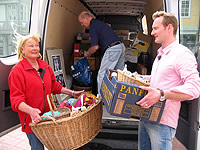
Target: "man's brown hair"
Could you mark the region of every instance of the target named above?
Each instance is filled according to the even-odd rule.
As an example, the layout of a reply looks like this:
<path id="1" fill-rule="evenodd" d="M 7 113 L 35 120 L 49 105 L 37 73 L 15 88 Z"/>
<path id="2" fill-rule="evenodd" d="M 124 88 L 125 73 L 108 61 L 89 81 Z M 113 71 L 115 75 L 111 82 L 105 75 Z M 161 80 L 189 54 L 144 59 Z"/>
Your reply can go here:
<path id="1" fill-rule="evenodd" d="M 159 11 L 155 12 L 152 16 L 153 20 L 155 20 L 157 18 L 162 16 L 163 18 L 162 25 L 163 23 L 164 27 L 166 27 L 170 24 L 173 26 L 174 30 L 173 34 L 176 35 L 178 27 L 178 23 L 177 19 L 175 15 L 171 13 L 167 13 L 163 11 Z"/>

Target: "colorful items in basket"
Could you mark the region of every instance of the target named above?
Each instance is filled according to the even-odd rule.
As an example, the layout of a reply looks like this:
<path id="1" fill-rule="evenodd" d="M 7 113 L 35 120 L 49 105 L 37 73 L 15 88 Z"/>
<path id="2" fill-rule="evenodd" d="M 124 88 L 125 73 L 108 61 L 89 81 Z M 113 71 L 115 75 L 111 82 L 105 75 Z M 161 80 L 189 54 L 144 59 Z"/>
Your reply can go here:
<path id="1" fill-rule="evenodd" d="M 140 82 L 141 83 L 136 85 L 143 85 L 144 83 L 145 86 L 149 86 L 150 85 L 150 81 L 145 78 L 145 76 L 141 75 L 136 72 L 132 73 L 129 71 L 128 71 L 126 63 L 125 66 L 123 70 L 123 71 L 118 69 L 117 71 L 118 73 L 118 80 L 120 81 L 127 82 L 125 77 L 128 76 L 126 77 L 130 77 Z"/>
<path id="2" fill-rule="evenodd" d="M 61 110 L 61 108 L 57 110 L 51 110 L 53 111 L 46 112 L 41 116 L 43 120 L 40 122 L 47 120 L 51 120 L 55 121 L 57 119 L 65 118 L 70 116 L 71 110 L 67 109 L 66 108 Z"/>
<path id="3" fill-rule="evenodd" d="M 71 116 L 75 116 L 76 115 L 80 112 L 83 112 L 87 110 L 88 107 L 89 109 L 89 105 L 90 106 L 94 103 L 96 102 L 96 96 L 92 94 L 88 93 L 80 95 L 78 99 L 76 99 L 78 100 L 74 102 L 72 108 Z"/>
<path id="4" fill-rule="evenodd" d="M 70 98 L 70 99 L 63 101 L 63 103 L 57 106 L 60 108 L 64 107 L 68 107 L 72 112 L 72 108 L 73 104 L 77 99 L 73 98 Z"/>
<path id="5" fill-rule="evenodd" d="M 77 100 L 77 101 L 74 102 L 73 107 L 75 108 L 85 106 L 86 108 L 96 102 L 96 96 L 92 94 L 83 94 L 80 96 L 79 97 Z"/>
<path id="6" fill-rule="evenodd" d="M 90 106 L 94 103 L 95 103 L 97 99 L 96 100 L 96 96 L 90 93 L 86 93 L 81 95 L 77 98 L 79 99 L 71 98 L 63 102 L 63 103 L 57 106 L 61 108 L 64 107 L 68 107 L 72 112 L 71 111 L 71 116 L 75 116 L 74 115 L 84 111 Z"/>
<path id="7" fill-rule="evenodd" d="M 131 71 L 126 70 L 120 71 L 122 70 L 117 70 L 123 73 L 127 76 L 132 77 L 136 79 L 145 83 L 150 83 L 149 80 L 147 80 L 144 76 L 139 74 L 135 71 L 134 73 L 129 72 Z"/>
<path id="8" fill-rule="evenodd" d="M 131 74 L 133 75 L 132 76 L 136 78 L 136 79 L 146 83 L 150 83 L 150 81 L 145 78 L 141 75 L 136 72 L 135 72 Z"/>
<path id="9" fill-rule="evenodd" d="M 42 115 L 44 116 L 48 116 L 53 117 L 52 112 L 47 112 Z M 53 111 L 54 115 L 56 116 L 62 113 L 58 111 Z M 64 113 L 66 112 L 61 112 Z"/>

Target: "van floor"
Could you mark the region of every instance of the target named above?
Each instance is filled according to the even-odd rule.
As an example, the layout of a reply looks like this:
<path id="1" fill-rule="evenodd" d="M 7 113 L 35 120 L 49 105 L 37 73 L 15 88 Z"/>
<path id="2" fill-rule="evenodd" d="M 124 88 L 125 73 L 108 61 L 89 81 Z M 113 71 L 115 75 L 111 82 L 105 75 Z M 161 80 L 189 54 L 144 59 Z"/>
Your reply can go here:
<path id="1" fill-rule="evenodd" d="M 13 128 L 10 132 L 10 130 L 5 131 L 3 135 L 0 132 L 0 149 L 3 150 L 31 150 L 28 140 L 25 133 L 21 131 L 21 128 L 18 124 L 13 131 Z M 100 148 L 99 150 L 113 150 L 103 145 L 88 144 L 82 148 L 78 148 L 81 150 L 97 150 L 96 147 Z M 188 150 L 175 138 L 174 137 L 173 144 L 173 150 Z M 45 150 L 47 150 L 46 147 Z"/>

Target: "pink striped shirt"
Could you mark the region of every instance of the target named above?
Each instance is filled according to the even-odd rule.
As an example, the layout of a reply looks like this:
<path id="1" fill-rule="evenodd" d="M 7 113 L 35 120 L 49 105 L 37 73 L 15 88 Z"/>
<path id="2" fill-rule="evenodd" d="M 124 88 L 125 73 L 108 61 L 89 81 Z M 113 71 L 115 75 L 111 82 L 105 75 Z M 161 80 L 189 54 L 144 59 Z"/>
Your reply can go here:
<path id="1" fill-rule="evenodd" d="M 159 88 L 165 90 L 170 90 L 174 92 L 184 93 L 190 95 L 194 98 L 198 98 L 200 94 L 200 82 L 199 73 L 197 70 L 197 64 L 196 59 L 192 52 L 189 49 L 175 41 L 166 47 L 167 48 L 162 49 L 162 47 L 158 49 L 158 56 L 161 55 L 161 59 L 159 60 L 157 56 L 154 62 L 151 73 L 150 80 L 151 87 L 155 88 Z M 180 108 L 181 106 L 181 101 L 167 99 L 165 107 L 160 123 L 175 128 L 177 128 L 178 121 Z"/>

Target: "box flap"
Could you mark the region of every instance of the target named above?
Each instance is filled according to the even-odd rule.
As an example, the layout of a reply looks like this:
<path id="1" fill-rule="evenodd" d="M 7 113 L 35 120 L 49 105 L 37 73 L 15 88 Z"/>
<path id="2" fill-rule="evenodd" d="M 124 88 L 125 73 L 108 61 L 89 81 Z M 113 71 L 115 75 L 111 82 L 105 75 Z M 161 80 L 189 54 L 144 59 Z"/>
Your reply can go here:
<path id="1" fill-rule="evenodd" d="M 112 100 L 115 92 L 113 91 L 115 91 L 115 87 L 113 83 L 109 80 L 109 76 L 110 74 L 108 69 L 104 75 L 103 82 L 102 80 L 102 85 L 100 91 L 100 93 L 102 97 L 103 102 L 107 111 L 109 112 L 110 110 L 110 108 L 112 104 Z"/>

